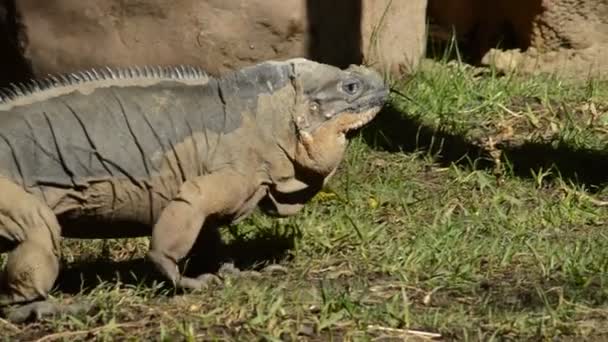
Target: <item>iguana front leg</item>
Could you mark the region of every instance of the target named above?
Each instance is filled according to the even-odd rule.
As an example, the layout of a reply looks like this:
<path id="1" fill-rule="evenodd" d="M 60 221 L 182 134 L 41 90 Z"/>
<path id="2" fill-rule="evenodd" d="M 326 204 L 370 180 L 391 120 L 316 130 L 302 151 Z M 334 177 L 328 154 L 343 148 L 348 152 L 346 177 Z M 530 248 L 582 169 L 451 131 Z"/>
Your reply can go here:
<path id="1" fill-rule="evenodd" d="M 257 187 L 251 180 L 236 172 L 227 170 L 217 172 L 196 178 L 183 184 L 177 196 L 165 207 L 153 229 L 150 249 L 148 253 L 148 257 L 159 271 L 178 288 L 193 289 L 200 289 L 215 277 L 208 275 L 203 275 L 197 278 L 184 277 L 180 273 L 177 263 L 190 252 L 207 218 L 216 215 L 221 217 L 235 213 L 245 204 L 256 191 Z"/>
<path id="2" fill-rule="evenodd" d="M 296 215 L 323 187 L 335 172 L 334 169 L 328 176 L 310 181 L 306 182 L 293 178 L 274 185 L 260 204 L 260 207 L 267 213 L 274 216 L 284 217 Z"/>
<path id="3" fill-rule="evenodd" d="M 8 252 L 8 258 L 4 268 L 0 274 L 0 315 L 12 322 L 19 323 L 32 318 L 39 318 L 62 313 L 71 314 L 88 311 L 93 305 L 85 304 L 64 305 L 47 300 L 49 292 L 54 284 L 59 271 L 60 244 L 61 228 L 54 213 L 44 202 L 24 191 L 21 187 L 5 178 L 0 177 L 0 187 L 4 193 L 0 197 L 0 253 Z"/>

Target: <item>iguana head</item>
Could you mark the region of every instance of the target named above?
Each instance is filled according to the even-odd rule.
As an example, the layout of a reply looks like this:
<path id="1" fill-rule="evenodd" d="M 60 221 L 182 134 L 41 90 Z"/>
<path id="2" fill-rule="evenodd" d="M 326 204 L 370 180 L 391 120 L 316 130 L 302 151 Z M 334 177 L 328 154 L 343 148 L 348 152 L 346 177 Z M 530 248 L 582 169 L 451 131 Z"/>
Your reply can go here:
<path id="1" fill-rule="evenodd" d="M 329 174 L 337 167 L 343 156 L 346 145 L 346 134 L 363 126 L 372 120 L 380 110 L 386 101 L 389 90 L 380 74 L 371 69 L 353 65 L 343 70 L 339 68 L 302 59 L 295 59 L 291 61 L 293 68 L 293 83 L 296 90 L 297 100 L 296 110 L 293 118 L 298 136 L 295 159 L 300 166 L 323 174 Z"/>

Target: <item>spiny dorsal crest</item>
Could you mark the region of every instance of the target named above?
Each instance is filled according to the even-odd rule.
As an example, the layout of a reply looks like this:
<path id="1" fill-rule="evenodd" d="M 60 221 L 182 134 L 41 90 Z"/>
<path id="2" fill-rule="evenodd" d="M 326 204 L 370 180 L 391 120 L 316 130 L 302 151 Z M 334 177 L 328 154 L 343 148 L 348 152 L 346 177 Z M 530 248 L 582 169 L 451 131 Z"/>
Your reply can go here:
<path id="1" fill-rule="evenodd" d="M 102 83 L 108 86 L 115 85 L 120 85 L 121 81 L 132 79 L 171 80 L 187 81 L 206 80 L 212 77 L 198 67 L 189 65 L 161 66 L 155 66 L 113 67 L 94 68 L 71 73 L 52 75 L 39 79 L 34 79 L 21 83 L 12 83 L 8 86 L 4 88 L 0 88 L 0 105 L 9 105 L 13 102 L 36 93 L 53 90 L 61 91 L 61 88 L 74 88 L 80 85 L 97 82 Z"/>

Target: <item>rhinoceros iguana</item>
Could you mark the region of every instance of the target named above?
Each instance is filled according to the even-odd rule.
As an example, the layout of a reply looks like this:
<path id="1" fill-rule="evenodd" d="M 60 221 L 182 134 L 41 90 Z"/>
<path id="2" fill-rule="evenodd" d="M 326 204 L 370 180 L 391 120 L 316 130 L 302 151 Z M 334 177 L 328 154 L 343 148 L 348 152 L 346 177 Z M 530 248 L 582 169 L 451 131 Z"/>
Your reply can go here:
<path id="1" fill-rule="evenodd" d="M 16 85 L 0 94 L 0 251 L 9 253 L 3 274 L 0 304 L 13 308 L 17 318 L 49 311 L 48 293 L 59 275 L 60 237 L 85 238 L 111 238 L 152 236 L 147 257 L 161 274 L 177 288 L 199 289 L 208 281 L 204 275 L 194 278 L 182 275 L 177 265 L 191 250 L 201 228 L 209 229 L 207 222 L 237 222 L 259 207 L 269 214 L 283 216 L 295 214 L 322 186 L 335 171 L 345 152 L 347 132 L 359 128 L 373 119 L 387 98 L 388 89 L 379 73 L 361 66 L 342 69 L 300 58 L 283 61 L 269 61 L 235 71 L 215 78 L 192 66 L 114 68 L 96 69 Z"/>

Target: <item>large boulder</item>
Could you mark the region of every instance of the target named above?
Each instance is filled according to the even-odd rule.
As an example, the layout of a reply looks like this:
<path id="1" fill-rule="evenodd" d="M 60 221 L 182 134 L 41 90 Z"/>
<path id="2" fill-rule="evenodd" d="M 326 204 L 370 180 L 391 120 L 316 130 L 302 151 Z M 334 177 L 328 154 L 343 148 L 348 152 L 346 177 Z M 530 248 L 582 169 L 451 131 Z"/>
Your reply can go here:
<path id="1" fill-rule="evenodd" d="M 391 1 L 386 0 L 116 0 L 81 1 L 77 0 L 55 0 L 42 3 L 38 0 L 18 0 L 16 11 L 22 27 L 19 38 L 24 58 L 30 65 L 34 75 L 73 71 L 79 69 L 105 65 L 120 66 L 139 64 L 178 64 L 183 63 L 199 65 L 214 74 L 269 59 L 282 59 L 294 57 L 307 57 L 341 66 L 365 61 L 396 74 L 409 70 L 416 65 L 424 50 L 426 0 Z M 6 76 L 11 66 L 1 65 L 1 72 Z"/>
<path id="2" fill-rule="evenodd" d="M 446 37 L 446 31 L 454 30 L 473 61 L 484 64 L 491 64 L 500 69 L 510 70 L 515 69 L 526 72 L 558 72 L 571 76 L 608 73 L 608 0 L 498 0 L 494 1 L 474 0 L 429 0 L 428 14 L 435 25 L 433 37 Z"/>

